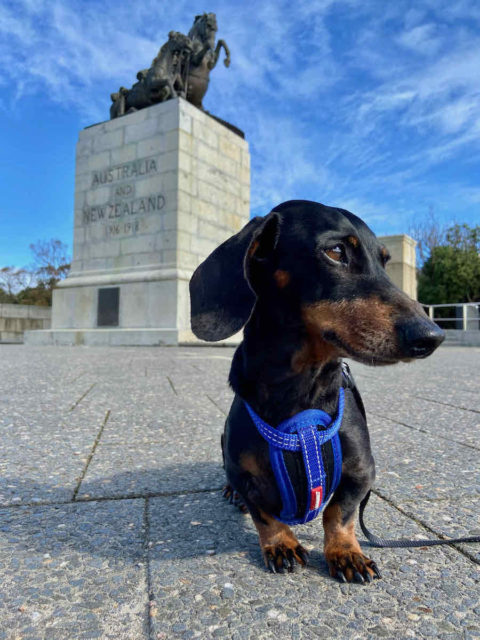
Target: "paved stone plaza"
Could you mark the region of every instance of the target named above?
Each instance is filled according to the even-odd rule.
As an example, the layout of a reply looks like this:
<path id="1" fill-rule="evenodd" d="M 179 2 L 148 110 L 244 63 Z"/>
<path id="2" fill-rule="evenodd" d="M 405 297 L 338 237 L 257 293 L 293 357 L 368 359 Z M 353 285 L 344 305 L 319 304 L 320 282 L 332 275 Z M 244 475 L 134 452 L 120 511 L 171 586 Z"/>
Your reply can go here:
<path id="1" fill-rule="evenodd" d="M 328 577 L 322 554 L 322 528 L 319 520 L 296 531 L 311 553 L 310 565 L 291 574 L 273 575 L 265 571 L 252 522 L 219 496 L 223 480 L 219 439 L 231 397 L 226 381 L 233 350 L 225 348 L 45 348 L 0 345 L 1 484 L 0 489 L 0 639 L 31 640 L 217 638 L 480 638 L 480 545 L 371 551 L 384 577 L 368 586 L 340 584 Z M 377 465 L 376 494 L 372 499 L 365 518 L 375 533 L 388 537 L 479 534 L 480 398 L 478 391 L 479 348 L 442 347 L 429 360 L 387 368 L 352 367 L 366 404 Z"/>

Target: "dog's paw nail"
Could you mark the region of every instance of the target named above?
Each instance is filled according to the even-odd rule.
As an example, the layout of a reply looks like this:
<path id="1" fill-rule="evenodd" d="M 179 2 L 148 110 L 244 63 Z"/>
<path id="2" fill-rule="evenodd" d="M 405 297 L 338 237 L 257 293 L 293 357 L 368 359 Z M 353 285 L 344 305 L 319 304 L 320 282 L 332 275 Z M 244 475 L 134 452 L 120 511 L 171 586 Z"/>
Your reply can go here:
<path id="1" fill-rule="evenodd" d="M 227 498 L 231 495 L 232 491 L 232 490 L 231 486 L 227 484 L 223 489 L 222 493 L 222 497 Z"/>
<path id="2" fill-rule="evenodd" d="M 344 583 L 347 583 L 347 581 L 346 577 L 342 571 L 341 570 L 337 570 L 335 577 L 339 580 Z"/>
<path id="3" fill-rule="evenodd" d="M 270 557 L 268 560 L 268 567 L 272 573 L 276 574 L 277 572 L 277 571 L 274 560 Z"/>
<path id="4" fill-rule="evenodd" d="M 291 573 L 294 571 L 294 554 L 292 550 L 287 551 L 287 557 L 284 564 L 285 564 L 288 572 Z"/>
<path id="5" fill-rule="evenodd" d="M 375 562 L 371 562 L 370 567 L 370 569 L 374 571 L 376 578 L 381 579 L 382 577 L 380 572 Z"/>
<path id="6" fill-rule="evenodd" d="M 365 580 L 363 576 L 357 571 L 355 571 L 354 574 L 355 581 L 359 583 L 364 584 L 365 582 Z"/>
<path id="7" fill-rule="evenodd" d="M 287 546 L 287 544 L 275 544 L 266 549 L 263 549 L 263 555 L 266 566 L 274 573 L 293 573 L 295 570 L 295 566 L 297 563 L 303 566 L 306 565 L 308 554 L 302 546 L 298 544 L 295 546 Z"/>
<path id="8" fill-rule="evenodd" d="M 296 550 L 296 553 L 302 565 L 305 566 L 308 564 L 309 556 L 309 554 L 307 550 L 302 547 Z"/>

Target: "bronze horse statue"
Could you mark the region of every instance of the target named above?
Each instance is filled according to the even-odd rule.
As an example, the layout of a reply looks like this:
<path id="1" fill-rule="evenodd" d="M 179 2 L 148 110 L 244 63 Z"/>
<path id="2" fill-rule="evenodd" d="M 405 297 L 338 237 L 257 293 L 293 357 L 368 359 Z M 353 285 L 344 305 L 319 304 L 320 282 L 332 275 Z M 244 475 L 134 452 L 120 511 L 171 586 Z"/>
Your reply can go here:
<path id="1" fill-rule="evenodd" d="M 169 32 L 169 40 L 162 46 L 149 69 L 142 70 L 137 73 L 137 81 L 129 91 L 121 86 L 118 92 L 111 94 L 112 104 L 110 111 L 111 119 L 166 100 L 178 96 L 186 97 L 186 91 L 183 76 L 183 67 L 191 52 L 191 43 L 189 38 L 178 32 L 173 31 Z"/>
<path id="2" fill-rule="evenodd" d="M 195 17 L 194 23 L 188 35 L 191 40 L 193 49 L 190 59 L 190 68 L 188 77 L 187 92 L 187 100 L 199 108 L 203 110 L 202 100 L 208 88 L 210 71 L 216 66 L 219 56 L 221 48 L 224 48 L 226 56 L 223 62 L 227 68 L 230 64 L 230 52 L 224 40 L 220 38 L 215 48 L 215 37 L 218 28 L 215 13 L 205 13 Z"/>
<path id="3" fill-rule="evenodd" d="M 176 31 L 170 31 L 168 41 L 162 46 L 149 69 L 138 71 L 137 81 L 129 90 L 121 86 L 119 91 L 111 94 L 112 103 L 109 117 L 114 118 L 178 96 L 183 97 L 199 108 L 203 110 L 202 100 L 208 88 L 210 71 L 216 66 L 221 48 L 225 50 L 224 64 L 228 67 L 230 63 L 230 53 L 225 41 L 219 40 L 215 48 L 215 37 L 217 30 L 216 17 L 214 13 L 206 13 L 196 16 L 188 37 Z"/>

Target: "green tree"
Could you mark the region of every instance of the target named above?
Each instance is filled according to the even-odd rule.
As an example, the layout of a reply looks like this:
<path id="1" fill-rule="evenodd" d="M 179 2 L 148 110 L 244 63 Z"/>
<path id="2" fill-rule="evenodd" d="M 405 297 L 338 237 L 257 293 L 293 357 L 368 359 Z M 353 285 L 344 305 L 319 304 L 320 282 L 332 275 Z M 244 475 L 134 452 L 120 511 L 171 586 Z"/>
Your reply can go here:
<path id="1" fill-rule="evenodd" d="M 418 297 L 421 302 L 427 304 L 442 304 L 480 301 L 480 226 L 470 227 L 465 224 L 456 224 L 446 231 L 445 238 L 441 245 L 433 247 L 428 258 L 424 263 L 419 274 L 418 285 Z"/>
<path id="2" fill-rule="evenodd" d="M 58 239 L 52 239 L 47 241 L 38 241 L 30 246 L 33 256 L 33 263 L 30 267 L 19 269 L 7 266 L 0 269 L 0 303 L 7 303 L 51 306 L 52 292 L 57 283 L 69 273 L 70 263 L 67 254 L 67 246 Z"/>
<path id="3" fill-rule="evenodd" d="M 17 304 L 44 306 L 51 306 L 52 302 L 52 292 L 53 288 L 41 282 L 36 285 L 37 286 L 28 287 L 19 292 L 16 297 Z"/>
<path id="4" fill-rule="evenodd" d="M 18 269 L 12 266 L 7 266 L 0 269 L 0 303 L 18 303 L 17 296 L 19 292 L 30 284 L 32 280 L 32 275 L 27 269 Z"/>

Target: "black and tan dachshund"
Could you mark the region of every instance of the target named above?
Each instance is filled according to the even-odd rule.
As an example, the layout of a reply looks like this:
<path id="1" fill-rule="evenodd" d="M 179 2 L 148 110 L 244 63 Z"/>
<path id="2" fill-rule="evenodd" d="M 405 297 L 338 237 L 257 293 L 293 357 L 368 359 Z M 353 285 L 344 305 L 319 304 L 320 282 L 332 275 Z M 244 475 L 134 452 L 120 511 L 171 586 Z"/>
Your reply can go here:
<path id="1" fill-rule="evenodd" d="M 444 339 L 444 334 L 427 316 L 420 305 L 396 287 L 385 273 L 389 254 L 364 222 L 349 211 L 299 199 L 281 204 L 265 217 L 254 218 L 238 233 L 222 244 L 198 267 L 191 280 L 192 331 L 202 340 L 217 341 L 232 336 L 244 326 L 244 338 L 234 354 L 229 380 L 235 394 L 222 439 L 224 462 L 228 483 L 242 498 L 256 525 L 265 564 L 274 572 L 292 571 L 295 563 L 306 564 L 307 553 L 289 527 L 278 520 L 282 502 L 270 462 L 268 445 L 252 422 L 244 401 L 268 424 L 275 427 L 288 418 L 307 409 L 321 409 L 332 416 L 336 415 L 340 386 L 345 387 L 345 410 L 339 433 L 343 458 L 340 483 L 323 512 L 324 551 L 331 575 L 343 580 L 364 582 L 380 576 L 376 564 L 362 553 L 354 531 L 354 517 L 358 506 L 373 484 L 375 473 L 364 409 L 360 395 L 350 375 L 346 385 L 342 358 L 347 357 L 368 365 L 384 365 L 429 356 Z"/>

